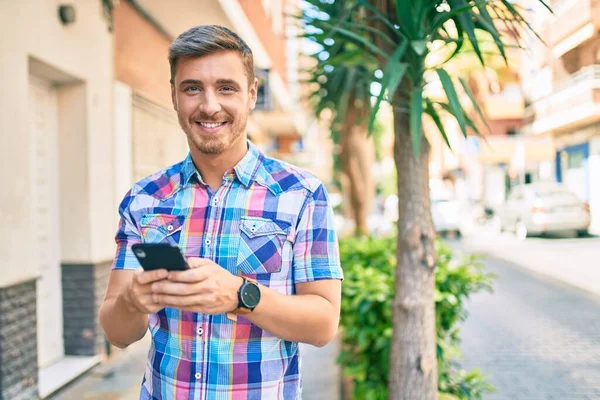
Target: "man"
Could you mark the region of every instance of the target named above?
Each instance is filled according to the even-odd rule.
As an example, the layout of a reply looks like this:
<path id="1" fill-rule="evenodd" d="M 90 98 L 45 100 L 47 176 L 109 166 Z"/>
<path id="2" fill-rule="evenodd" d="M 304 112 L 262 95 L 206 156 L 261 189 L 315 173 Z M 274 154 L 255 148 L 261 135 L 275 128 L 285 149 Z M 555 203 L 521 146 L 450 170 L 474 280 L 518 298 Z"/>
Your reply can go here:
<path id="1" fill-rule="evenodd" d="M 252 53 L 244 41 L 228 29 L 217 26 L 199 26 L 184 33 L 169 47 L 172 99 L 182 129 L 187 136 L 190 152 L 185 160 L 136 183 L 125 197 L 119 209 L 121 220 L 116 238 L 117 252 L 99 319 L 110 343 L 123 348 L 141 339 L 149 328 L 153 338 L 141 390 L 140 399 L 301 399 L 300 365 L 298 341 L 324 347 L 334 336 L 338 327 L 342 278 L 332 212 L 324 185 L 313 176 L 297 168 L 264 156 L 247 138 L 246 128 L 249 112 L 255 107 L 258 83 L 255 77 Z M 192 268 L 186 271 L 142 270 L 132 252 L 131 245 L 142 242 L 164 242 L 179 245 Z"/>

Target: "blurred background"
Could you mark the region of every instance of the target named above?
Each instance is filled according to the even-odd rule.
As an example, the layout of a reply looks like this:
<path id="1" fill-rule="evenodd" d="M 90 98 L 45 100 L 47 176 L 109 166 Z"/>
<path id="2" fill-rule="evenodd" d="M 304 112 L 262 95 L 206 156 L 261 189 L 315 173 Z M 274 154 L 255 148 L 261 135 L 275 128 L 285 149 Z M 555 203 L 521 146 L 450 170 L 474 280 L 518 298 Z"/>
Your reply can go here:
<path id="1" fill-rule="evenodd" d="M 392 109 L 382 104 L 372 135 L 353 143 L 333 121 L 328 106 L 318 102 L 327 97 L 317 71 L 328 56 L 310 35 L 311 2 L 297 0 L 163 0 L 0 0 L 0 170 L 2 175 L 0 249 L 0 399 L 116 399 L 137 398 L 148 344 L 147 340 L 122 352 L 108 345 L 95 318 L 104 295 L 113 256 L 119 202 L 134 182 L 185 157 L 188 146 L 171 105 L 167 53 L 170 42 L 188 28 L 203 24 L 221 24 L 239 33 L 252 49 L 260 83 L 258 104 L 249 121 L 248 136 L 263 152 L 311 171 L 327 184 L 336 216 L 336 226 L 341 238 L 359 233 L 376 239 L 393 235 L 398 217 L 397 173 L 394 162 Z M 510 49 L 509 63 L 490 61 L 484 69 L 468 57 L 458 58 L 447 68 L 465 78 L 490 126 L 479 134 L 463 135 L 455 119 L 442 117 L 448 144 L 429 119 L 422 126 L 431 146 L 429 162 L 431 211 L 435 229 L 446 246 L 460 253 L 486 254 L 482 262 L 494 276 L 493 293 L 477 293 L 464 305 L 470 316 L 462 328 L 461 366 L 478 369 L 497 390 L 483 398 L 545 398 L 568 399 L 600 398 L 600 220 L 600 4 L 593 0 L 550 0 L 554 15 L 536 2 L 523 1 L 531 25 L 543 41 L 529 37 L 527 49 Z M 348 393 L 337 360 L 340 341 L 318 350 L 305 345 L 305 399 L 333 399 Z M 441 85 L 434 82 L 426 88 L 431 96 L 444 96 Z M 382 88 L 375 78 L 366 85 L 376 92 Z"/>

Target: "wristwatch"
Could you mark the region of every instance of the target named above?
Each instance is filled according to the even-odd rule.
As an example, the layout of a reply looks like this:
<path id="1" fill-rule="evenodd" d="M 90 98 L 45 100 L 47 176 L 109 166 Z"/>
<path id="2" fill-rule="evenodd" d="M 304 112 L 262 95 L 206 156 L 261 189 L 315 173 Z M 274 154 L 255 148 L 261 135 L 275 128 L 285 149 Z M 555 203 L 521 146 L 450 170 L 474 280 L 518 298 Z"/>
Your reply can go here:
<path id="1" fill-rule="evenodd" d="M 239 314 L 247 314 L 251 312 L 256 308 L 260 301 L 261 295 L 260 289 L 255 280 L 245 277 L 241 277 L 244 279 L 243 283 L 238 291 L 238 307 L 232 313 Z"/>

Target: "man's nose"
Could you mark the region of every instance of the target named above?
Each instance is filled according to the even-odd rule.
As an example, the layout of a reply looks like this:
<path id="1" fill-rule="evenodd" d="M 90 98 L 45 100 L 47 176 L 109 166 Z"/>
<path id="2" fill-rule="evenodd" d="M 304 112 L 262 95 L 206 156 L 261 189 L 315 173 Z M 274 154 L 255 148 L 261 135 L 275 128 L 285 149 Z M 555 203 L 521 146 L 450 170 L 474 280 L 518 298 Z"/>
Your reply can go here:
<path id="1" fill-rule="evenodd" d="M 199 104 L 200 111 L 208 115 L 213 115 L 221 110 L 221 106 L 218 100 L 218 98 L 215 92 L 210 90 L 206 90 L 203 101 Z"/>

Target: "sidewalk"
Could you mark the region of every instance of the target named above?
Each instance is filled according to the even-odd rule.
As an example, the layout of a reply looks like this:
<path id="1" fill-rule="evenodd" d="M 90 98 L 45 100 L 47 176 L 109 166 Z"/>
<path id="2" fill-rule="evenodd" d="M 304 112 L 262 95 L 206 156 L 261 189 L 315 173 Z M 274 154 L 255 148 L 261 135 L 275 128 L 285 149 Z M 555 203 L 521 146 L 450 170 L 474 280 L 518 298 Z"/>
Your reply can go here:
<path id="1" fill-rule="evenodd" d="M 567 238 L 529 238 L 521 242 L 509 233 L 498 234 L 481 230 L 465 236 L 457 246 L 467 253 L 484 253 L 494 257 L 534 271 L 595 294 L 600 294 L 600 238 L 573 239 Z"/>
<path id="2" fill-rule="evenodd" d="M 88 373 L 48 399 L 49 400 L 139 400 L 139 392 L 151 336 L 147 335 L 144 339 L 124 350 L 113 358 L 110 362 L 97 366 Z M 339 349 L 339 344 L 337 340 L 322 348 L 316 348 L 312 346 L 301 344 L 302 364 L 302 373 L 304 382 L 303 399 L 308 400 L 340 400 L 340 380 L 341 372 L 335 362 Z"/>

